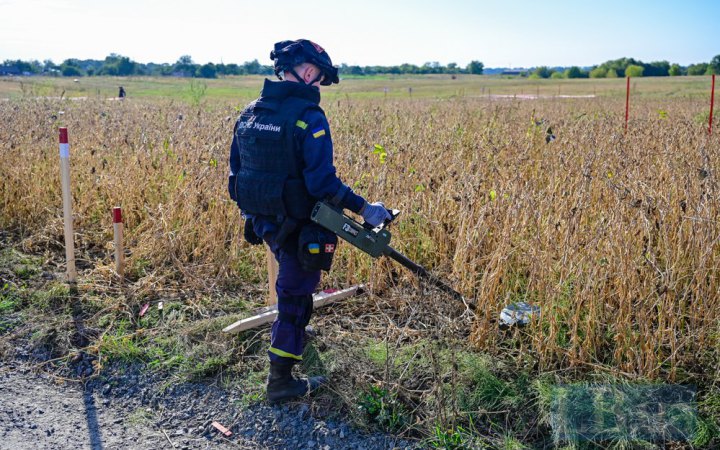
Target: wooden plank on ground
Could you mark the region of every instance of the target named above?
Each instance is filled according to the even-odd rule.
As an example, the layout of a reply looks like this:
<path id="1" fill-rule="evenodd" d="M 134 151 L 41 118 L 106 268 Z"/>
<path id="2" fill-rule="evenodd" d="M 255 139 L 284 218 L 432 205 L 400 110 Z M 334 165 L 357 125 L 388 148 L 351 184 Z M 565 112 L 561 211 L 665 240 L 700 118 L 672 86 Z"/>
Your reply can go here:
<path id="1" fill-rule="evenodd" d="M 224 333 L 236 333 L 257 327 L 274 321 L 277 315 L 277 305 L 262 308 L 254 315 L 236 322 L 223 329 Z M 360 294 L 364 291 L 364 285 L 359 285 L 340 290 L 326 290 L 313 295 L 313 309 L 318 308 L 337 301 Z"/>

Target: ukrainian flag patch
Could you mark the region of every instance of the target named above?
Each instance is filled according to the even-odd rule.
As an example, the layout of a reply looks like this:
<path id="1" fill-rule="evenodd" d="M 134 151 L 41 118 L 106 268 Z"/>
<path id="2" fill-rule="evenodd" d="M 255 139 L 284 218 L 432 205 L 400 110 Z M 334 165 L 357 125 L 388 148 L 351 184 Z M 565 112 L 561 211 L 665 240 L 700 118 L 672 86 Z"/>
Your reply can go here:
<path id="1" fill-rule="evenodd" d="M 319 254 L 320 252 L 320 245 L 317 243 L 312 243 L 308 244 L 308 250 L 310 254 Z"/>
<path id="2" fill-rule="evenodd" d="M 312 131 L 313 135 L 314 138 L 318 138 L 325 135 L 326 134 L 324 128 L 318 128 Z"/>

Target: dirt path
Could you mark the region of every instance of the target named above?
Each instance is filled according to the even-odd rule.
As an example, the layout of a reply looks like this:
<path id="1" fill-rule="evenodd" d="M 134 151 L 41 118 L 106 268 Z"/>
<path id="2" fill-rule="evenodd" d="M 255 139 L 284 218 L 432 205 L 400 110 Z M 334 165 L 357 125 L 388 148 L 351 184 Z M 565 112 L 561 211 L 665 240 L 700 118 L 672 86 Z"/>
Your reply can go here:
<path id="1" fill-rule="evenodd" d="M 48 377 L 35 374 L 26 369 L 4 366 L 0 375 L 0 418 L 1 448 L 15 449 L 116 448 L 126 448 L 130 442 L 141 448 L 163 448 L 162 436 L 142 425 L 129 425 L 125 419 L 112 408 L 103 406 L 102 401 L 89 391 L 83 390 L 79 384 L 70 385 L 52 384 Z"/>
<path id="2" fill-rule="evenodd" d="M 0 368 L 0 449 L 67 449 L 71 448 L 110 449 L 149 449 L 172 448 L 170 441 L 178 448 L 243 448 L 242 442 L 237 442 L 231 447 L 220 441 L 211 442 L 205 438 L 193 438 L 189 430 L 173 430 L 164 432 L 129 416 L 128 411 L 121 406 L 112 405 L 112 401 L 91 389 L 84 389 L 81 383 L 67 383 L 44 374 L 34 373 L 26 368 L 4 364 Z M 246 448 L 258 448 L 248 443 Z"/>
<path id="3" fill-rule="evenodd" d="M 128 448 L 147 449 L 172 448 L 170 441 L 163 433 L 148 426 L 128 419 L 128 412 L 122 408 L 111 406 L 108 400 L 77 383 L 66 383 L 43 374 L 39 375 L 26 368 L 4 365 L 0 367 L 0 449 L 65 449 L 74 448 L 109 449 L 124 449 Z M 181 436 L 174 436 L 177 448 L 206 448 L 205 443 L 191 442 Z"/>
<path id="4" fill-rule="evenodd" d="M 132 374 L 112 379 L 114 388 L 95 380 L 85 384 L 72 380 L 66 381 L 48 374 L 31 370 L 27 364 L 0 361 L 0 449 L 171 449 L 308 449 L 333 450 L 418 449 L 418 445 L 379 433 L 366 434 L 342 422 L 320 420 L 311 415 L 309 405 L 303 403 L 275 406 L 261 402 L 236 409 L 233 395 L 219 388 L 198 383 L 181 385 L 160 392 L 142 385 L 150 385 L 147 380 Z M 226 439 L 210 425 L 216 418 L 234 433 Z"/>

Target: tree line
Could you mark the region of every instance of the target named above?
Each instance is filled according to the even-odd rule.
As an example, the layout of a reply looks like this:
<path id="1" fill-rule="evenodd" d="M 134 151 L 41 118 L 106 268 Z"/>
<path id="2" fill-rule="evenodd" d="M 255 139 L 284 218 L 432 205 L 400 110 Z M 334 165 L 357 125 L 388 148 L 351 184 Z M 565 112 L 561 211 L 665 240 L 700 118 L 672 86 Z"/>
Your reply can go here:
<path id="1" fill-rule="evenodd" d="M 0 74 L 9 75 L 50 75 L 71 77 L 94 76 L 172 76 L 206 78 L 231 75 L 273 75 L 273 66 L 263 65 L 256 60 L 239 64 L 209 63 L 200 65 L 194 62 L 189 55 L 181 56 L 175 64 L 138 63 L 125 56 L 111 54 L 103 60 L 91 60 L 68 59 L 59 64 L 55 64 L 50 60 L 40 61 L 5 60 L 0 67 Z M 343 63 L 340 67 L 340 72 L 347 75 L 402 74 L 457 74 L 461 73 L 482 74 L 484 66 L 480 61 L 473 61 L 463 68 L 454 63 L 443 66 L 436 62 L 430 62 L 423 65 L 404 64 L 397 66 L 349 66 Z"/>
<path id="2" fill-rule="evenodd" d="M 567 68 L 550 68 L 546 66 L 537 67 L 525 73 L 530 78 L 538 79 L 543 78 L 606 78 L 656 76 L 676 76 L 691 75 L 689 76 L 720 74 L 720 55 L 716 55 L 709 63 L 700 63 L 684 66 L 666 61 L 658 61 L 647 63 L 631 58 L 623 58 L 607 61 L 599 65 L 586 69 L 575 66 Z"/>
<path id="3" fill-rule="evenodd" d="M 255 75 L 262 74 L 266 75 L 274 73 L 272 67 L 262 65 L 256 60 L 239 64 L 196 64 L 189 55 L 181 56 L 175 64 L 164 63 L 160 64 L 154 63 L 145 64 L 136 62 L 127 57 L 115 54 L 111 54 L 103 60 L 93 60 L 67 59 L 60 64 L 56 64 L 50 60 L 40 61 L 5 60 L 0 67 L 0 74 L 25 75 L 44 75 L 74 77 L 91 76 L 172 76 L 206 78 L 213 78 L 226 75 Z"/>
<path id="4" fill-rule="evenodd" d="M 67 59 L 60 64 L 55 64 L 50 60 L 40 61 L 6 60 L 0 66 L 0 75 L 44 75 L 74 77 L 91 76 L 168 76 L 210 78 L 232 75 L 273 75 L 273 66 L 259 64 L 258 60 L 235 64 L 214 63 L 196 64 L 189 55 L 181 56 L 174 64 L 138 63 L 128 57 L 112 53 L 103 60 L 93 60 Z M 700 63 L 682 66 L 664 61 L 646 63 L 632 58 L 622 58 L 608 61 L 590 68 L 572 67 L 550 67 L 542 66 L 520 72 L 521 76 L 532 78 L 609 78 L 618 77 L 702 75 L 720 74 L 720 55 L 716 55 L 709 63 Z M 340 73 L 347 76 L 360 76 L 382 74 L 483 74 L 485 68 L 482 62 L 473 60 L 463 68 L 454 62 L 443 66 L 437 62 L 429 62 L 422 65 L 406 64 L 391 66 L 365 66 L 341 64 Z"/>

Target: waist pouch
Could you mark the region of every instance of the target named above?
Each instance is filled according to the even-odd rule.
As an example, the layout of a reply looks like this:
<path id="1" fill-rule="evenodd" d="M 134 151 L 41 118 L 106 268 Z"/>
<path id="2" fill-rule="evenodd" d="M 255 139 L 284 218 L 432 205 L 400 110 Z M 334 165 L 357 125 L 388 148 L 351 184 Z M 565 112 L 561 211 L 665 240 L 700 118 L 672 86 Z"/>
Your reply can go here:
<path id="1" fill-rule="evenodd" d="M 263 241 L 261 237 L 255 233 L 254 228 L 253 220 L 248 218 L 245 219 L 243 234 L 244 238 L 249 244 L 254 245 L 259 245 L 263 243 Z"/>
<path id="2" fill-rule="evenodd" d="M 333 233 L 318 225 L 311 223 L 303 226 L 299 233 L 298 246 L 298 259 L 303 270 L 311 272 L 321 270 L 329 271 L 331 267 L 334 254 L 338 243 L 337 236 Z"/>

